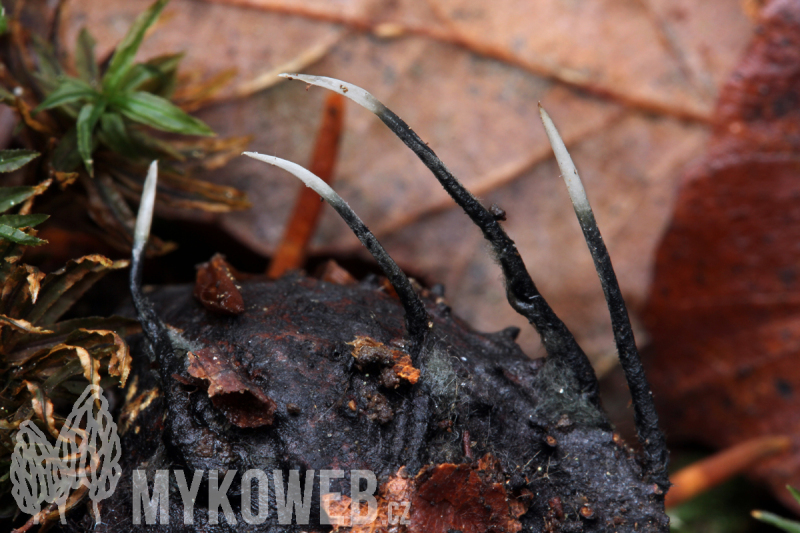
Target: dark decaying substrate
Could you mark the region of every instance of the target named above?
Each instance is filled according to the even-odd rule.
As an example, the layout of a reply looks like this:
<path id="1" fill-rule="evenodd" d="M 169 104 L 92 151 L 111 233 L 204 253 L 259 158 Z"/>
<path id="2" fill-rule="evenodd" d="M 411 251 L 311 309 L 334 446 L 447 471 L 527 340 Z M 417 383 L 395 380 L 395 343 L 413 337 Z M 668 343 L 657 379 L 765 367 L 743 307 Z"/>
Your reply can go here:
<path id="1" fill-rule="evenodd" d="M 337 80 L 301 76 L 304 81 L 332 88 L 375 112 L 415 151 L 492 243 L 507 282 L 509 302 L 541 332 L 549 357 L 532 361 L 517 347 L 515 328 L 492 334 L 477 333 L 451 313 L 442 295 L 413 286 L 342 199 L 294 164 L 266 156 L 252 155 L 293 172 L 333 205 L 373 254 L 391 282 L 375 277 L 359 283 L 339 284 L 295 274 L 273 281 L 237 280 L 219 257 L 201 268 L 205 286 L 198 292 L 187 286 L 161 288 L 143 295 L 140 288 L 141 256 L 148 229 L 152 197 L 143 196 L 132 266 L 133 300 L 146 335 L 139 339 L 125 407 L 119 420 L 123 449 L 123 473 L 114 495 L 102 503 L 100 531 L 327 531 L 331 526 L 318 524 L 321 505 L 336 515 L 348 513 L 348 500 L 321 502 L 316 477 L 309 525 L 279 524 L 272 471 L 281 470 L 285 484 L 289 471 L 344 470 L 345 478 L 331 482 L 331 490 L 349 495 L 351 470 L 369 470 L 377 475 L 378 520 L 369 526 L 339 526 L 339 532 L 462 533 L 534 531 L 668 531 L 663 501 L 667 487 L 666 450 L 613 272 L 597 228 L 586 233 L 609 302 L 622 363 L 631 387 L 642 453 L 639 457 L 616 436 L 598 401 L 596 380 L 581 349 L 535 288 L 512 242 L 492 214 L 473 198 L 405 124 L 364 90 Z M 172 474 L 168 527 L 132 524 L 132 470 L 147 470 L 151 491 L 156 470 L 183 470 L 190 482 L 194 471 L 205 471 L 190 525 L 184 525 L 184 508 Z M 258 507 L 241 499 L 241 474 L 254 468 L 269 473 L 270 517 L 261 525 L 246 524 L 241 507 Z M 208 471 L 237 471 L 228 493 L 236 526 L 220 512 L 218 525 L 208 521 Z M 388 525 L 386 512 L 390 502 L 410 501 L 407 524 Z M 594 221 L 587 203 L 570 191 L 581 222 Z M 155 164 L 147 181 L 154 192 Z M 223 301 L 237 302 L 227 313 Z"/>

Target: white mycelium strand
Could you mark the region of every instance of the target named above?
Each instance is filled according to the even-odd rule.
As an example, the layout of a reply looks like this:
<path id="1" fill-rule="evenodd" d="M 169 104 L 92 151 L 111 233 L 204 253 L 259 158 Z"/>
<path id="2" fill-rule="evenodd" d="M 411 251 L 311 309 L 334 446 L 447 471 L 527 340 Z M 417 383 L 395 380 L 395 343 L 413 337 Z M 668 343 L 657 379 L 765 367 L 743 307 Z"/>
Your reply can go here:
<path id="1" fill-rule="evenodd" d="M 382 113 L 385 108 L 383 104 L 367 91 L 355 85 L 332 78 L 320 76 L 301 74 L 292 74 L 284 73 L 279 76 L 289 79 L 297 79 L 313 85 L 329 89 L 346 97 L 376 114 Z"/>

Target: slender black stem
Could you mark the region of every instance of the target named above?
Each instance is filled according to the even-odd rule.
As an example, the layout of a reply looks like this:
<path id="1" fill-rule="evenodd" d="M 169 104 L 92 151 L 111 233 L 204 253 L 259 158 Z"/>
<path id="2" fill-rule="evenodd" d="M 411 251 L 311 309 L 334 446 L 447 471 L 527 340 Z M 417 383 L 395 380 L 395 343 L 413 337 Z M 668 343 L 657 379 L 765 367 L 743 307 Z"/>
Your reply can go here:
<path id="1" fill-rule="evenodd" d="M 157 161 L 151 164 L 145 183 L 143 191 L 135 229 L 130 271 L 129 286 L 136 311 L 144 332 L 151 345 L 155 360 L 160 366 L 162 370 L 162 379 L 172 358 L 174 350 L 165 326 L 154 310 L 150 302 L 144 295 L 141 289 L 143 261 L 152 218 L 157 178 Z"/>
<path id="2" fill-rule="evenodd" d="M 300 165 L 276 157 L 250 152 L 244 152 L 249 156 L 284 169 L 297 177 L 323 197 L 336 211 L 375 259 L 394 288 L 404 308 L 406 326 L 411 342 L 411 350 L 412 360 L 417 364 L 417 356 L 424 344 L 429 327 L 430 320 L 423 303 L 414 290 L 408 278 L 356 213 L 334 190 L 318 177 Z"/>
<path id="3" fill-rule="evenodd" d="M 352 209 L 343 200 L 342 202 L 330 203 L 375 259 L 394 288 L 404 308 L 406 325 L 412 344 L 413 356 L 417 355 L 422 347 L 429 328 L 429 317 L 421 300 L 414 290 L 408 278 L 386 251 L 374 235 Z"/>
<path id="4" fill-rule="evenodd" d="M 307 75 L 288 74 L 283 76 L 290 79 L 294 78 L 338 92 L 373 112 L 414 152 L 439 181 L 447 192 L 481 230 L 485 238 L 489 241 L 500 264 L 505 280 L 507 298 L 512 307 L 532 324 L 539 334 L 549 357 L 562 362 L 572 370 L 582 390 L 595 404 L 599 404 L 598 385 L 596 376 L 589 360 L 561 319 L 557 316 L 535 286 L 515 245 L 489 210 L 482 205 L 452 174 L 438 157 L 403 120 L 363 89 L 334 79 Z"/>
<path id="5" fill-rule="evenodd" d="M 448 193 L 480 229 L 491 245 L 503 272 L 506 284 L 507 299 L 514 309 L 529 320 L 540 335 L 549 356 L 566 362 L 567 366 L 573 370 L 583 390 L 593 397 L 597 397 L 597 379 L 590 362 L 562 320 L 558 317 L 538 290 L 528 272 L 515 244 L 492 214 L 454 177 L 438 157 L 401 118 L 384 106 L 383 112 L 377 115 L 420 159 L 439 181 Z"/>
<path id="6" fill-rule="evenodd" d="M 540 106 L 540 113 L 563 177 L 566 183 L 578 219 L 594 262 L 609 309 L 615 341 L 620 360 L 631 394 L 638 437 L 644 449 L 646 473 L 665 493 L 669 486 L 668 467 L 668 453 L 665 435 L 660 429 L 658 416 L 650 387 L 636 345 L 633 331 L 621 290 L 606 247 L 576 168 L 558 132 L 549 116 Z"/>

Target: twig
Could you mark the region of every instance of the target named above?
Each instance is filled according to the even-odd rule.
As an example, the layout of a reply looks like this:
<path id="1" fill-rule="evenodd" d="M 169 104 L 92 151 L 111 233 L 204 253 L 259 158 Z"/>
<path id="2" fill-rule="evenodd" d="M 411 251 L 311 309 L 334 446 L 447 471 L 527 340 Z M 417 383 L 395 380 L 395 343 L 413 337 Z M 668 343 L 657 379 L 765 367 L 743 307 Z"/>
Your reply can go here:
<path id="1" fill-rule="evenodd" d="M 553 311 L 535 286 L 514 243 L 508 236 L 494 217 L 450 172 L 436 155 L 405 122 L 364 89 L 335 79 L 318 76 L 291 74 L 281 74 L 286 78 L 299 80 L 337 92 L 357 103 L 375 114 L 414 152 L 434 175 L 447 192 L 481 230 L 491 245 L 503 271 L 508 301 L 515 310 L 528 319 L 540 335 L 549 357 L 562 362 L 572 370 L 582 390 L 595 404 L 599 404 L 597 380 L 590 362 L 566 326 Z"/>
<path id="2" fill-rule="evenodd" d="M 790 449 L 792 441 L 788 436 L 769 436 L 751 439 L 726 449 L 707 458 L 694 463 L 676 472 L 672 477 L 673 486 L 667 495 L 665 502 L 666 509 L 673 508 L 694 497 L 724 482 L 766 458 Z"/>
<path id="3" fill-rule="evenodd" d="M 667 469 L 668 455 L 665 436 L 660 428 L 653 398 L 635 342 L 634 336 L 624 300 L 606 247 L 599 230 L 581 180 L 564 143 L 546 111 L 539 105 L 540 114 L 576 213 L 594 262 L 610 312 L 614 337 L 620 360 L 632 398 L 637 432 L 645 454 L 645 471 L 665 493 L 669 486 Z"/>
<path id="4" fill-rule="evenodd" d="M 290 270 L 300 268 L 305 261 L 308 245 L 314 234 L 321 212 L 322 205 L 319 200 L 319 195 L 312 189 L 304 187 L 299 193 L 283 237 L 269 266 L 267 275 L 274 280 Z M 333 92 L 325 102 L 322 124 L 319 130 L 309 170 L 328 184 L 332 183 L 333 173 L 338 154 L 338 149 L 343 123 L 344 98 Z"/>
<path id="5" fill-rule="evenodd" d="M 304 50 L 298 55 L 290 59 L 284 63 L 252 79 L 239 84 L 234 88 L 233 98 L 242 98 L 267 89 L 280 82 L 277 75 L 288 70 L 298 70 L 306 68 L 321 60 L 350 32 L 346 28 L 333 33 L 319 42 Z M 224 97 L 217 100 L 224 100 Z"/>
<path id="6" fill-rule="evenodd" d="M 283 169 L 300 179 L 333 207 L 377 261 L 397 293 L 404 308 L 406 325 L 412 345 L 412 358 L 416 362 L 417 356 L 424 343 L 429 326 L 429 318 L 421 300 L 414 290 L 409 280 L 371 232 L 347 203 L 327 184 L 320 178 L 301 166 L 291 162 L 272 156 L 259 154 L 254 152 L 243 152 L 248 156 Z"/>

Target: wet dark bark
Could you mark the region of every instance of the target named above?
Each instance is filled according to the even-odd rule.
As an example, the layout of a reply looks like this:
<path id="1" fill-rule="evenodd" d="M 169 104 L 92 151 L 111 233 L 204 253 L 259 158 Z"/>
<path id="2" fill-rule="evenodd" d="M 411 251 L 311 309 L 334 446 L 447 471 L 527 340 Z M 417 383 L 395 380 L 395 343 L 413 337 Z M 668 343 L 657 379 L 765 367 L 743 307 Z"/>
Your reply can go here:
<path id="1" fill-rule="evenodd" d="M 160 395 L 145 409 L 131 413 L 123 436 L 123 473 L 115 494 L 100 505 L 103 518 L 99 531 L 326 531 L 330 526 L 313 526 L 319 517 L 319 494 L 315 492 L 311 526 L 280 525 L 276 516 L 274 491 L 270 485 L 271 513 L 266 523 L 257 527 L 243 523 L 238 478 L 247 469 L 280 470 L 358 469 L 375 471 L 379 486 L 403 466 L 411 478 L 430 465 L 476 463 L 488 453 L 498 460 L 507 497 L 528 509 L 519 519 L 523 531 L 668 531 L 661 490 L 646 480 L 636 456 L 614 434 L 605 414 L 583 392 L 570 371 L 544 359 L 529 360 L 514 342 L 515 329 L 482 335 L 451 314 L 445 303 L 426 293 L 423 298 L 433 326 L 417 360 L 421 375 L 417 383 L 387 378 L 385 366 L 355 365 L 352 341 L 366 336 L 397 352 L 404 352 L 404 313 L 399 301 L 386 294 L 377 281 L 344 286 L 292 275 L 273 282 L 245 282 L 240 285 L 246 311 L 236 317 L 210 313 L 192 295 L 192 286 L 162 288 L 148 295 L 162 320 L 181 334 L 170 333 L 175 351 L 166 369 L 149 363 L 143 339 L 136 343 L 136 396 L 158 387 Z M 184 526 L 182 501 L 174 485 L 170 497 L 170 527 L 132 525 L 131 471 L 147 468 L 151 483 L 156 469 L 185 469 L 189 481 L 194 470 L 238 470 L 229 495 L 239 526 L 208 524 L 206 475 L 199 493 L 192 526 Z M 212 400 L 208 383 L 190 373 L 187 352 L 205 349 L 212 349 L 234 375 L 276 405 L 272 425 L 239 428 Z M 250 390 L 236 415 L 247 418 L 247 408 L 257 411 L 264 402 L 254 401 Z M 349 495 L 349 480 L 332 484 L 332 489 Z M 494 524 L 477 530 L 512 531 L 513 527 Z M 441 490 L 460 492 L 466 488 L 452 485 Z M 424 507 L 411 507 L 412 517 Z"/>

